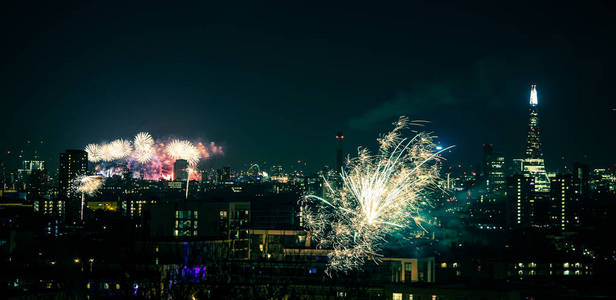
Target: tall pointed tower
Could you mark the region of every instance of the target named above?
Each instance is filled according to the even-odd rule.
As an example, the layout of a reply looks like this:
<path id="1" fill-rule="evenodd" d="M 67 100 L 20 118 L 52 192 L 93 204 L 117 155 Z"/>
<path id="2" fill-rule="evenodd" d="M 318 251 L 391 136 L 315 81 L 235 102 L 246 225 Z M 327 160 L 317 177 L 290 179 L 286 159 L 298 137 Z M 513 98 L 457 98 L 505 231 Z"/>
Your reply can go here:
<path id="1" fill-rule="evenodd" d="M 543 158 L 542 146 L 541 141 L 541 131 L 538 123 L 539 121 L 538 108 L 537 110 L 538 102 L 537 93 L 536 89 L 536 85 L 531 85 L 530 102 L 529 101 L 530 106 L 529 123 L 528 128 L 526 148 L 526 158 Z"/>
<path id="2" fill-rule="evenodd" d="M 535 192 L 549 192 L 550 188 L 550 181 L 547 174 L 543 157 L 541 138 L 541 130 L 539 125 L 538 100 L 536 85 L 532 83 L 531 88 L 529 105 L 530 105 L 529 121 L 526 146 L 525 157 L 523 161 L 523 172 L 531 177 L 535 177 Z"/>

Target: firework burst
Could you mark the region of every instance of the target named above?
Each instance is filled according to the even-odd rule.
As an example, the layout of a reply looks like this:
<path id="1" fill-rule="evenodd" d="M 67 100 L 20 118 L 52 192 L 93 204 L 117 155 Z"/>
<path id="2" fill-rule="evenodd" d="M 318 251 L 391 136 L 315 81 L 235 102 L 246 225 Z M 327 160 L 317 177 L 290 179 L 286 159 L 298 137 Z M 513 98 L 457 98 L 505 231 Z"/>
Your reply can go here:
<path id="1" fill-rule="evenodd" d="M 92 150 L 98 150 L 98 152 L 92 152 L 97 154 L 90 158 L 90 152 L 88 152 L 88 160 L 93 162 L 100 161 L 104 161 L 108 162 L 116 160 L 125 158 L 131 155 L 133 149 L 130 141 L 122 139 L 118 139 L 109 143 L 100 145 L 90 144 Z M 88 151 L 88 149 L 85 150 Z"/>
<path id="2" fill-rule="evenodd" d="M 132 142 L 122 139 L 117 139 L 110 143 L 108 148 L 107 149 L 111 152 L 110 154 L 113 159 L 122 159 L 127 157 L 130 156 L 133 150 L 131 143 Z"/>
<path id="3" fill-rule="evenodd" d="M 154 154 L 154 141 L 152 137 L 149 133 L 145 132 L 141 132 L 135 136 L 133 144 L 135 149 L 134 155 L 136 160 L 140 163 L 146 163 L 151 160 Z"/>
<path id="4" fill-rule="evenodd" d="M 118 139 L 108 143 L 96 144 L 88 144 L 85 149 L 88 154 L 88 161 L 96 163 L 95 168 L 97 174 L 107 177 L 125 174 L 125 170 L 130 170 L 133 177 L 149 180 L 173 180 L 173 164 L 178 159 L 186 159 L 193 168 L 203 159 L 207 159 L 214 155 L 219 155 L 223 153 L 222 148 L 213 142 L 205 143 L 198 140 L 194 142 L 183 140 L 171 140 L 167 138 L 154 140 L 148 132 L 140 132 L 131 140 Z M 191 172 L 190 180 L 200 180 L 200 172 Z"/>
<path id="5" fill-rule="evenodd" d="M 80 176 L 74 179 L 72 183 L 72 187 L 75 192 L 91 195 L 95 194 L 98 190 L 104 183 L 104 177 L 100 176 Z"/>
<path id="6" fill-rule="evenodd" d="M 85 151 L 87 152 L 88 156 L 88 160 L 93 162 L 97 162 L 101 160 L 102 160 L 103 154 L 102 150 L 100 145 L 94 144 L 90 144 L 85 147 Z"/>
<path id="7" fill-rule="evenodd" d="M 196 165 L 201 157 L 201 153 L 198 148 L 193 145 L 190 141 L 180 140 L 174 140 L 168 144 L 166 148 L 167 152 L 172 158 L 177 159 L 184 159 L 188 161 L 190 165 Z"/>
<path id="8" fill-rule="evenodd" d="M 80 218 L 83 222 L 84 219 L 85 207 L 85 195 L 94 195 L 103 184 L 104 182 L 104 177 L 100 176 L 79 176 L 73 180 L 71 184 L 71 188 L 76 192 L 81 194 L 81 201 Z"/>
<path id="9" fill-rule="evenodd" d="M 379 262 L 383 245 L 391 235 L 405 228 L 411 228 L 419 225 L 419 210 L 426 201 L 426 194 L 438 185 L 440 152 L 450 148 L 436 152 L 432 135 L 425 133 L 417 133 L 411 138 L 402 137 L 402 132 L 409 124 L 408 118 L 402 117 L 396 122 L 393 130 L 377 139 L 379 146 L 377 154 L 372 154 L 365 148 L 359 148 L 356 158 L 347 158 L 346 168 L 340 170 L 340 177 L 332 183 L 325 179 L 326 190 L 325 196 L 308 195 L 303 208 L 305 224 L 320 248 L 331 249 L 327 271 L 329 275 L 333 271 L 347 271 L 360 267 L 367 261 Z"/>

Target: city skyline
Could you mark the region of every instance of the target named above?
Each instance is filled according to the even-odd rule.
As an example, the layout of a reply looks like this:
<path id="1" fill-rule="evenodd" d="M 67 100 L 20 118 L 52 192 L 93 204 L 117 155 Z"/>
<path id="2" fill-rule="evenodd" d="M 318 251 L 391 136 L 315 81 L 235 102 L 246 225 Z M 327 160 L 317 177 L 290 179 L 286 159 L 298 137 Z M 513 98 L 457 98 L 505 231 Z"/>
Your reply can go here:
<path id="1" fill-rule="evenodd" d="M 616 2 L 601 0 L 584 2 L 492 1 L 314 2 L 209 1 L 187 2 L 128 1 L 124 3 L 84 0 L 80 1 L 7 1 L 0 10 L 0 121 L 0 296 L 9 299 L 334 299 L 443 300 L 615 299 L 616 240 L 608 237 L 616 224 L 616 139 L 616 94 L 611 84 L 616 80 Z"/>
<path id="2" fill-rule="evenodd" d="M 526 135 L 526 148 L 517 151 L 513 149 L 504 149 L 497 144 L 495 149 L 502 153 L 507 153 L 506 162 L 510 167 L 515 167 L 515 160 L 525 158 L 543 158 L 543 144 L 540 140 L 541 136 L 541 129 L 537 129 L 540 137 L 531 137 L 533 123 L 538 121 L 537 113 L 534 109 L 531 113 L 531 124 Z M 38 159 L 48 161 L 50 166 L 58 166 L 53 158 L 49 159 L 49 153 L 42 153 L 41 149 L 45 149 L 43 140 L 38 141 L 27 139 L 22 148 L 23 153 L 16 148 L 7 150 L 4 154 L 4 163 L 13 168 L 15 164 L 22 164 L 24 160 L 34 160 Z M 225 165 L 230 165 L 236 168 L 242 168 L 257 163 L 266 161 L 255 158 L 239 163 L 229 163 L 230 160 L 224 158 L 224 150 L 214 142 L 199 138 L 197 143 L 201 149 L 204 143 L 212 149 L 202 149 L 208 153 L 200 161 L 201 166 L 209 166 L 205 168 L 216 168 Z M 321 162 L 308 162 L 300 160 L 294 161 L 268 161 L 269 165 L 283 165 L 287 167 L 292 167 L 301 161 L 305 168 L 309 172 L 314 172 L 325 166 L 334 167 L 339 164 L 338 160 L 341 152 L 344 147 L 342 141 L 342 132 L 337 132 L 335 137 L 336 141 L 334 146 L 330 138 L 330 156 Z M 555 170 L 564 171 L 575 163 L 589 164 L 596 167 L 604 167 L 611 168 L 616 166 L 616 162 L 612 163 L 593 163 L 592 156 L 584 155 L 581 159 L 573 160 L 561 152 L 559 156 L 552 155 L 552 159 L 545 162 L 546 170 L 550 171 Z M 450 161 L 452 165 L 461 164 L 470 170 L 480 167 L 480 149 L 474 149 L 473 160 L 469 161 Z M 530 96 L 525 102 L 533 107 L 541 107 L 536 84 L 529 84 Z M 456 147 L 448 153 L 448 157 L 460 158 L 453 152 L 459 145 L 444 145 Z M 114 138 L 108 138 L 101 141 L 111 142 Z M 171 137 L 165 137 L 163 141 L 172 141 Z M 487 142 L 482 145 L 489 144 L 494 148 L 495 143 Z M 344 155 L 348 155 L 349 145 L 345 145 L 347 149 Z M 437 136 L 439 146 L 442 140 Z M 333 151 L 337 152 L 335 161 Z M 426 129 L 417 127 L 418 131 Z M 123 140 L 125 136 L 116 137 Z M 541 119 L 541 123 L 546 122 Z M 85 147 L 75 149 L 85 149 Z M 215 160 L 213 162 L 207 160 Z"/>
<path id="3" fill-rule="evenodd" d="M 526 119 L 527 86 L 538 84 L 547 168 L 559 168 L 562 154 L 571 162 L 580 161 L 599 166 L 614 166 L 610 150 L 615 147 L 609 128 L 614 126 L 614 96 L 609 86 L 614 76 L 608 71 L 615 63 L 604 46 L 614 44 L 609 18 L 614 10 L 608 3 L 592 3 L 581 7 L 565 4 L 556 7 L 534 3 L 531 11 L 521 4 L 511 5 L 506 12 L 484 4 L 465 8 L 441 7 L 429 4 L 374 8 L 359 3 L 351 7 L 353 14 L 342 14 L 347 6 L 333 6 L 326 11 L 293 3 L 281 8 L 245 4 L 237 8 L 209 5 L 163 7 L 155 4 L 143 7 L 131 3 L 122 11 L 104 5 L 84 2 L 79 4 L 42 5 L 32 11 L 18 3 L 5 10 L 4 25 L 17 30 L 6 33 L 7 46 L 1 50 L 5 58 L 0 66 L 7 124 L 19 124 L 18 128 L 3 127 L 0 134 L 3 145 L 1 160 L 7 160 L 7 150 L 17 151 L 27 139 L 45 142 L 40 150 L 48 161 L 66 149 L 81 149 L 85 144 L 147 131 L 156 136 L 197 137 L 220 144 L 226 149 L 222 164 L 237 166 L 257 160 L 289 164 L 300 159 L 312 165 L 335 165 L 335 135 L 339 130 L 345 133 L 345 152 L 368 143 L 377 129 L 385 127 L 399 115 L 431 121 L 429 126 L 445 145 L 457 145 L 449 157 L 453 162 L 479 163 L 482 143 L 491 143 L 509 159 L 522 154 Z M 374 26 L 349 26 L 374 13 Z M 459 26 L 450 27 L 439 25 L 442 20 L 458 21 Z M 157 22 L 163 13 L 170 15 L 169 22 Z M 569 25 L 569 15 L 580 21 Z M 449 46 L 456 46 L 456 52 L 449 52 Z"/>

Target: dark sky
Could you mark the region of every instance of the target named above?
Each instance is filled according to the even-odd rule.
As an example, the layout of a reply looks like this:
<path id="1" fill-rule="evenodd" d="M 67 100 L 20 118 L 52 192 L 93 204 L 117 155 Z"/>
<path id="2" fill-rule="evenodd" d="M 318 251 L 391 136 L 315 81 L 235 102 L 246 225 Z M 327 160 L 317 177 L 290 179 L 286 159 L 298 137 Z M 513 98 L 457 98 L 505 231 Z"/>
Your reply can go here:
<path id="1" fill-rule="evenodd" d="M 26 139 L 45 142 L 40 151 L 55 166 L 58 153 L 67 148 L 81 148 L 88 143 L 132 136 L 139 131 L 146 130 L 156 137 L 171 136 L 203 139 L 224 145 L 225 155 L 218 161 L 238 167 L 250 161 L 289 162 L 301 159 L 316 167 L 335 160 L 335 133 L 341 129 L 345 134 L 346 151 L 361 145 L 373 146 L 377 133 L 388 130 L 391 122 L 400 114 L 431 121 L 429 130 L 434 130 L 443 144 L 457 145 L 449 159 L 472 164 L 480 159 L 482 143 L 493 143 L 510 158 L 522 152 L 527 127 L 529 84 L 537 83 L 548 168 L 556 168 L 563 153 L 569 161 L 582 160 L 601 167 L 615 163 L 615 98 L 616 8 L 610 1 L 542 4 L 521 1 L 457 2 L 452 3 L 431 1 L 396 4 L 381 1 L 325 3 L 289 1 L 272 2 L 246 1 L 220 1 L 224 6 L 202 1 L 173 1 L 162 4 L 134 1 L 89 3 L 85 1 L 5 2 L 0 3 L 0 97 L 3 111 L 0 138 L 4 152 L 2 159 L 8 161 L 7 150 L 22 149 Z"/>

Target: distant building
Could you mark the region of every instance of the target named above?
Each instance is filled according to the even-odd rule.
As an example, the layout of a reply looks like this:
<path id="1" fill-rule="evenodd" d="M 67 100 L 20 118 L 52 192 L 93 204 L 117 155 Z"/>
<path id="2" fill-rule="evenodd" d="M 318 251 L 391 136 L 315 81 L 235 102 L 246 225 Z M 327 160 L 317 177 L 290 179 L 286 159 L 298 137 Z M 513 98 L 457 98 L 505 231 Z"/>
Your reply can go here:
<path id="1" fill-rule="evenodd" d="M 536 192 L 549 192 L 550 185 L 550 181 L 547 175 L 544 162 L 541 138 L 541 129 L 539 125 L 538 100 L 537 96 L 536 85 L 531 85 L 529 122 L 528 127 L 525 157 L 523 161 L 522 168 L 523 173 L 525 173 L 535 178 L 535 184 L 534 188 Z"/>
<path id="2" fill-rule="evenodd" d="M 584 197 L 588 196 L 590 189 L 590 170 L 588 166 L 584 164 L 580 163 L 574 163 L 573 172 L 575 176 L 579 183 L 578 187 L 578 191 L 581 196 Z"/>
<path id="3" fill-rule="evenodd" d="M 609 169 L 593 169 L 590 175 L 589 187 L 593 194 L 597 194 L 616 193 L 616 174 Z"/>
<path id="4" fill-rule="evenodd" d="M 549 228 L 551 224 L 550 221 L 550 201 L 549 194 L 538 192 L 535 189 L 535 178 L 526 174 L 516 174 L 507 178 L 507 222 L 510 227 L 534 227 Z"/>
<path id="5" fill-rule="evenodd" d="M 532 225 L 534 217 L 534 206 L 535 202 L 534 195 L 534 178 L 525 176 L 521 174 L 516 174 L 507 178 L 507 195 L 508 211 L 507 215 L 508 225 L 511 227 L 515 227 L 528 226 Z"/>
<path id="6" fill-rule="evenodd" d="M 18 169 L 18 179 L 24 181 L 26 180 L 28 176 L 32 173 L 33 170 L 45 170 L 45 161 L 37 160 L 24 160 L 22 163 L 22 168 Z"/>
<path id="7" fill-rule="evenodd" d="M 270 168 L 270 176 L 275 177 L 273 176 L 277 176 L 281 177 L 286 175 L 284 171 L 284 168 L 280 165 L 275 165 Z"/>
<path id="8" fill-rule="evenodd" d="M 224 167 L 224 168 L 216 170 L 216 181 L 215 179 L 216 184 L 222 184 L 231 183 L 231 171 L 230 167 Z"/>
<path id="9" fill-rule="evenodd" d="M 186 181 L 188 178 L 189 174 L 188 170 L 189 166 L 188 161 L 183 159 L 177 159 L 174 164 L 174 180 L 179 181 Z"/>
<path id="10" fill-rule="evenodd" d="M 551 178 L 551 206 L 550 219 L 554 227 L 562 231 L 568 230 L 572 227 L 580 224 L 580 213 L 579 209 L 580 204 L 579 183 L 576 176 L 572 174 L 559 174 Z"/>
<path id="11" fill-rule="evenodd" d="M 514 159 L 514 165 L 513 172 L 518 173 L 509 178 L 507 185 L 507 194 L 509 213 L 508 219 L 511 224 L 522 227 L 530 227 L 528 226 L 548 228 L 551 227 L 551 198 L 550 193 L 551 182 L 545 167 L 541 138 L 541 129 L 539 125 L 538 100 L 536 85 L 532 84 L 531 88 L 529 104 L 529 119 L 524 159 Z"/>
<path id="12" fill-rule="evenodd" d="M 70 221 L 74 221 L 79 220 L 80 216 L 81 201 L 79 196 L 74 193 L 71 187 L 73 180 L 79 176 L 87 174 L 88 160 L 87 152 L 82 150 L 71 150 L 69 149 L 59 155 L 60 163 L 58 172 L 59 194 L 59 200 L 66 201 L 66 209 L 67 211 L 65 215 Z"/>
<path id="13" fill-rule="evenodd" d="M 46 185 L 47 179 L 47 171 L 45 167 L 45 161 L 37 160 L 26 160 L 22 162 L 22 168 L 17 170 L 18 178 L 17 180 L 18 184 L 17 188 L 20 192 L 24 192 L 26 200 L 30 203 L 37 198 L 47 193 Z"/>
<path id="14" fill-rule="evenodd" d="M 494 202 L 504 197 L 506 185 L 505 182 L 505 158 L 502 154 L 493 152 L 493 144 L 483 144 L 484 154 L 482 170 L 482 174 L 485 181 L 486 198 L 488 202 Z"/>

